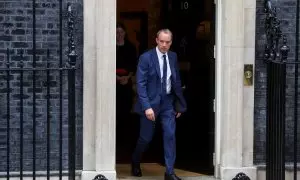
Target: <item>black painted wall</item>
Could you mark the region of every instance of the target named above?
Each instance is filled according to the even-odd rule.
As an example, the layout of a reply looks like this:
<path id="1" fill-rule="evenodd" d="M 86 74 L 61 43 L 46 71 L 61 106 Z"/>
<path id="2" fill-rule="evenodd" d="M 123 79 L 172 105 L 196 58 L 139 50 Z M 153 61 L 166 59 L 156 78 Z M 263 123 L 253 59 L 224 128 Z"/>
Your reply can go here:
<path id="1" fill-rule="evenodd" d="M 256 65 L 255 74 L 255 115 L 254 113 L 255 121 L 255 129 L 254 138 L 255 142 L 254 153 L 254 159 L 256 164 L 265 164 L 266 156 L 265 154 L 266 150 L 266 89 L 267 85 L 266 78 L 267 77 L 266 70 L 266 65 L 263 60 L 264 48 L 266 38 L 265 34 L 264 19 L 265 21 L 264 6 L 264 0 L 257 0 L 256 15 L 256 54 L 255 67 Z M 281 22 L 281 29 L 283 33 L 287 37 L 288 45 L 290 48 L 289 56 L 288 57 L 288 61 L 294 61 L 295 53 L 296 11 L 296 0 L 272 0 L 273 7 L 277 7 L 278 17 Z M 289 163 L 293 160 L 294 146 L 293 136 L 294 126 L 294 107 L 295 79 L 294 74 L 295 70 L 294 65 L 288 65 L 287 70 L 287 74 L 286 79 L 287 83 L 286 90 L 286 146 L 285 150 L 286 152 L 286 159 Z M 300 147 L 300 143 L 298 143 L 298 150 Z M 298 151 L 298 158 L 300 153 Z"/>
<path id="2" fill-rule="evenodd" d="M 24 49 L 24 59 L 25 67 L 31 67 L 33 59 L 32 56 L 32 35 L 33 31 L 32 26 L 32 0 L 0 0 L 0 67 L 4 68 L 7 58 L 5 49 L 10 48 L 11 66 L 19 67 L 20 58 L 19 53 Z M 57 67 L 59 64 L 59 0 L 36 0 L 36 33 L 37 67 L 45 67 L 47 49 L 50 49 L 50 61 L 52 66 Z M 83 4 L 82 0 L 63 0 L 63 62 L 67 61 L 68 44 L 66 11 L 68 2 L 72 3 L 72 5 L 75 15 L 75 28 L 76 50 L 78 55 L 77 64 L 78 69 L 76 76 L 76 95 L 77 153 L 77 169 L 81 169 L 82 165 L 82 78 L 83 24 Z M 36 119 L 36 163 L 37 171 L 46 170 L 46 147 L 47 131 L 46 116 L 47 112 L 46 103 L 46 73 L 38 72 L 36 78 L 36 94 L 37 98 Z M 11 75 L 11 98 L 10 105 L 11 109 L 10 124 L 10 171 L 18 171 L 20 167 L 20 103 L 19 99 L 20 95 L 20 74 L 16 72 Z M 32 155 L 33 144 L 32 107 L 32 72 L 26 72 L 24 75 L 24 134 L 23 141 L 24 145 L 23 156 L 24 161 L 23 166 L 25 171 L 31 171 L 33 162 Z M 51 170 L 58 170 L 59 166 L 59 78 L 58 73 L 52 73 L 50 86 L 51 96 L 51 125 L 50 131 L 51 135 L 50 142 L 51 151 L 50 160 L 51 158 L 50 166 Z M 6 94 L 7 90 L 6 85 L 6 73 L 0 71 L 0 166 L 0 171 L 6 171 L 6 157 L 7 147 L 6 143 L 7 131 Z M 68 99 L 68 91 L 66 73 L 64 73 L 63 88 L 63 102 L 64 106 L 63 111 L 63 169 L 68 168 L 68 121 L 67 117 Z"/>

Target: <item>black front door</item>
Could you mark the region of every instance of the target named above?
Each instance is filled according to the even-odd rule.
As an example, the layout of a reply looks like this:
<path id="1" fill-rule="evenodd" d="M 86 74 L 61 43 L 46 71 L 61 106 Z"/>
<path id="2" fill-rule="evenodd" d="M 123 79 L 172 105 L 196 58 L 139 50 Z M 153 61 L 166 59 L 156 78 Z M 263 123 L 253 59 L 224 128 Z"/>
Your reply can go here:
<path id="1" fill-rule="evenodd" d="M 162 10 L 163 14 L 163 26 L 171 29 L 174 35 L 172 48 L 178 55 L 178 59 L 181 72 L 182 83 L 184 87 L 184 94 L 187 101 L 188 110 L 181 118 L 177 120 L 177 168 L 183 169 L 206 174 L 213 174 L 213 168 L 214 136 L 214 114 L 213 110 L 214 90 L 214 70 L 215 68 L 213 55 L 214 39 L 214 9 L 212 0 L 201 1 L 181 0 L 172 0 L 172 6 L 164 4 Z"/>

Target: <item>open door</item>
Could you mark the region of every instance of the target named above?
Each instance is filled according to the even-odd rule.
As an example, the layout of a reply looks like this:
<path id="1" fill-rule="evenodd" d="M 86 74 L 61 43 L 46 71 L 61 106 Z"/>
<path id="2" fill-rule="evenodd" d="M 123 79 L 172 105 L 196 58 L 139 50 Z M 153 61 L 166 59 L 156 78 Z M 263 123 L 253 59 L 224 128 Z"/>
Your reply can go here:
<path id="1" fill-rule="evenodd" d="M 213 0 L 198 1 L 186 0 L 172 0 L 172 4 L 168 3 L 162 6 L 162 11 L 164 15 L 162 18 L 164 27 L 170 28 L 174 35 L 172 49 L 177 52 L 185 98 L 187 99 L 188 110 L 181 118 L 177 120 L 177 168 L 184 169 L 205 174 L 214 174 L 213 162 L 214 142 L 214 106 L 215 78 L 214 76 L 215 72 L 214 49 L 215 40 L 214 36 L 215 18 L 215 9 Z"/>

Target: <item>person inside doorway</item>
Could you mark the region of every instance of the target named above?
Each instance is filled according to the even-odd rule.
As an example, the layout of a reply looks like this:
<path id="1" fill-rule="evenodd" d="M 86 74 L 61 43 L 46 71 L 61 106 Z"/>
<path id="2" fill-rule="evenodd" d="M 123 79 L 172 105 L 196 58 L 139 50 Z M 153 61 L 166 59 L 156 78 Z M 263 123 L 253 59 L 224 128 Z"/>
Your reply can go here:
<path id="1" fill-rule="evenodd" d="M 118 23 L 116 29 L 116 67 L 116 79 L 117 83 L 116 88 L 116 94 L 117 104 L 116 108 L 117 116 L 117 126 L 126 125 L 130 118 L 131 110 L 133 102 L 133 97 L 134 95 L 132 85 L 132 78 L 136 69 L 136 64 L 137 60 L 136 53 L 136 49 L 134 45 L 128 40 L 126 33 L 126 28 L 122 23 Z"/>
<path id="2" fill-rule="evenodd" d="M 137 63 L 136 49 L 132 42 L 131 43 L 127 37 L 127 33 L 124 24 L 118 23 L 116 27 L 116 135 L 117 161 L 122 162 L 126 161 L 126 156 L 129 160 L 130 155 L 129 153 L 133 147 L 134 143 L 132 136 L 137 133 L 133 130 L 134 124 L 133 120 L 135 116 L 131 112 L 133 104 L 134 91 L 133 90 L 133 77 L 136 70 L 136 61 Z"/>
<path id="3" fill-rule="evenodd" d="M 158 117 L 159 118 L 163 131 L 164 156 L 166 165 L 165 180 L 181 180 L 176 175 L 174 171 L 174 165 L 176 157 L 176 141 L 175 137 L 176 121 L 175 119 L 180 117 L 181 113 L 186 112 L 186 103 L 182 93 L 181 80 L 177 63 L 177 54 L 169 50 L 172 43 L 172 32 L 167 29 L 163 29 L 158 31 L 156 39 L 157 46 L 141 55 L 139 61 L 136 74 L 136 82 L 138 98 L 135 108 L 135 110 L 140 116 L 140 135 L 136 147 L 132 156 L 132 175 L 140 177 L 142 174 L 140 167 L 141 156 L 143 155 L 153 137 Z"/>

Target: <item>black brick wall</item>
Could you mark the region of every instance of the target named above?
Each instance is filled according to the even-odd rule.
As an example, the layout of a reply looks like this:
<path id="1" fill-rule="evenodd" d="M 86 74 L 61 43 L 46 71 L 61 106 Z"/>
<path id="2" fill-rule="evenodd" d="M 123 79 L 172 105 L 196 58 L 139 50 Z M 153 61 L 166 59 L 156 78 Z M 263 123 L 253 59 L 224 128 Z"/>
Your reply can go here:
<path id="1" fill-rule="evenodd" d="M 24 50 L 24 63 L 25 67 L 32 67 L 32 36 L 33 31 L 32 26 L 32 0 L 0 0 L 0 67 L 4 68 L 7 58 L 5 49 L 10 48 L 11 67 L 18 67 L 21 58 L 19 54 Z M 36 43 L 37 67 L 45 67 L 47 49 L 50 49 L 50 58 L 51 66 L 56 67 L 59 65 L 59 0 L 36 0 Z M 76 49 L 78 56 L 77 62 L 76 87 L 77 156 L 77 169 L 81 169 L 82 165 L 82 96 L 83 93 L 82 82 L 83 22 L 83 4 L 82 0 L 70 0 L 68 1 L 63 1 L 63 63 L 67 61 L 67 53 L 68 49 L 67 38 L 67 24 L 66 11 L 68 2 L 72 3 L 75 15 L 75 27 Z M 46 119 L 47 109 L 46 102 L 46 87 L 45 83 L 47 79 L 46 72 L 37 72 L 36 79 L 36 137 L 36 165 L 38 171 L 46 169 L 47 126 Z M 10 171 L 18 171 L 20 167 L 20 134 L 20 72 L 13 72 L 10 78 L 11 94 L 10 108 L 11 112 L 10 121 Z M 23 140 L 24 144 L 23 157 L 24 160 L 23 165 L 25 171 L 31 171 L 33 162 L 32 155 L 33 144 L 32 141 L 32 110 L 32 99 L 33 95 L 32 72 L 24 72 L 24 130 L 24 135 Z M 50 144 L 51 148 L 51 157 L 50 168 L 56 171 L 59 167 L 59 91 L 59 78 L 58 73 L 52 72 L 50 79 L 51 93 L 50 98 L 51 126 L 50 130 L 51 136 Z M 7 148 L 6 144 L 7 130 L 6 94 L 7 90 L 6 81 L 6 73 L 0 71 L 0 160 L 0 171 L 6 171 L 6 156 Z M 63 84 L 63 157 L 63 168 L 68 169 L 68 121 L 67 117 L 68 99 L 68 90 L 66 73 L 64 73 Z"/>
<path id="2" fill-rule="evenodd" d="M 264 164 L 266 159 L 265 153 L 266 149 L 266 96 L 267 78 L 266 69 L 266 65 L 263 60 L 264 48 L 266 38 L 265 33 L 264 22 L 265 18 L 264 9 L 264 0 L 257 0 L 256 17 L 256 59 L 255 63 L 256 67 L 255 72 L 255 111 L 254 115 L 255 121 L 255 130 L 254 137 L 255 141 L 254 154 L 254 160 L 256 164 Z M 294 61 L 295 51 L 295 43 L 296 21 L 296 0 L 272 0 L 273 7 L 277 6 L 278 10 L 278 17 L 281 22 L 281 29 L 283 33 L 287 37 L 288 45 L 290 49 L 288 61 Z M 286 149 L 285 147 L 286 155 L 286 160 L 289 162 L 292 162 L 294 142 L 293 140 L 294 122 L 294 95 L 295 79 L 294 75 L 295 69 L 293 65 L 288 65 L 287 70 L 287 74 L 286 78 L 287 82 L 286 93 Z M 300 143 L 298 143 L 298 150 L 300 147 Z"/>

